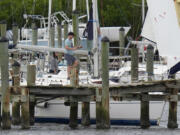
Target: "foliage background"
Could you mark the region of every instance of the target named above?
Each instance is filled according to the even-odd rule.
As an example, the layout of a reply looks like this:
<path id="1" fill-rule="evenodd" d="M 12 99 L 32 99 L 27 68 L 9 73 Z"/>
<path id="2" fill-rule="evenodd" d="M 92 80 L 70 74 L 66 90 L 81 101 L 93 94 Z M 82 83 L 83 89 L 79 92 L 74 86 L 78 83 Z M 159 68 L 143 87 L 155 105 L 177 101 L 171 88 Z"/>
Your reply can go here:
<path id="1" fill-rule="evenodd" d="M 138 37 L 139 36 L 142 24 L 141 17 L 141 0 L 98 0 L 99 13 L 100 25 L 103 26 L 132 26 L 131 32 L 128 34 L 134 38 Z M 6 20 L 8 24 L 8 28 L 10 29 L 13 23 L 15 22 L 17 23 L 19 27 L 23 27 L 25 23 L 25 21 L 23 18 L 23 14 L 35 14 L 42 15 L 46 17 L 47 17 L 48 13 L 48 0 L 0 0 L 0 20 Z M 51 12 L 56 12 L 62 10 L 71 18 L 72 8 L 72 0 L 53 0 L 53 11 Z M 86 13 L 86 9 L 85 0 L 77 0 L 78 9 L 81 15 L 85 14 Z M 91 3 L 91 0 L 88 1 Z M 30 28 L 30 23 L 29 26 Z"/>

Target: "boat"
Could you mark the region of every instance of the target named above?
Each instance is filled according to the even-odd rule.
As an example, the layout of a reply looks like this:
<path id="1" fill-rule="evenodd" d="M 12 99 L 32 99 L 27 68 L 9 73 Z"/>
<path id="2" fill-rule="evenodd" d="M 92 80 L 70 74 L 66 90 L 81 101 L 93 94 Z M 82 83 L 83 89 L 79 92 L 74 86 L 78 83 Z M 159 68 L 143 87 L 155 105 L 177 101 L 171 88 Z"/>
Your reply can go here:
<path id="1" fill-rule="evenodd" d="M 111 124 L 126 125 L 136 125 L 140 124 L 140 102 L 138 101 L 116 101 L 110 100 L 110 106 Z M 64 99 L 62 98 L 58 98 L 53 100 L 47 101 L 46 100 L 42 103 L 37 103 L 35 111 L 35 116 L 36 122 L 51 122 L 64 123 L 68 123 L 69 111 L 70 110 L 68 106 L 64 106 Z M 66 69 L 65 67 L 61 67 L 61 72 L 57 75 L 41 74 L 40 71 L 37 75 L 37 82 L 36 80 L 37 85 L 49 85 L 53 84 L 68 85 L 69 83 L 66 78 L 67 74 L 66 73 Z M 160 119 L 163 112 L 163 107 L 165 103 L 166 102 L 156 102 L 152 101 L 154 102 L 150 102 L 150 121 L 152 125 L 157 125 Z M 110 78 L 116 77 L 118 78 L 118 82 L 116 82 L 112 80 L 110 80 L 110 81 L 115 84 L 112 85 L 118 84 L 124 80 L 125 80 L 124 83 L 130 83 L 130 63 L 129 63 L 117 71 L 111 71 L 110 74 Z M 159 79 L 163 79 L 161 74 L 167 74 L 167 66 L 160 64 L 156 64 L 155 67 L 156 68 L 155 73 L 157 76 L 157 80 Z M 82 81 L 79 81 L 83 84 L 100 82 L 101 80 L 97 79 L 97 80 L 90 78 L 89 77 L 86 73 L 87 72 L 80 71 L 80 75 L 82 73 L 86 74 L 84 78 L 88 78 L 88 81 L 82 77 Z M 141 73 L 142 77 L 138 78 L 143 81 L 147 80 L 147 76 L 145 70 L 145 64 L 141 64 L 140 67 L 139 73 L 140 75 Z M 93 123 L 95 123 L 95 106 L 95 102 L 90 102 L 91 112 L 90 111 L 91 121 Z M 81 116 L 81 103 L 79 103 L 78 117 L 80 122 Z M 30 44 L 32 43 L 26 40 L 27 41 L 20 41 L 20 43 L 26 45 Z M 153 42 L 155 38 L 157 40 L 160 38 L 155 35 L 152 39 Z M 38 41 L 38 45 L 42 40 L 42 42 L 47 41 L 43 39 Z M 97 0 L 93 0 L 93 4 L 97 4 Z M 149 26 L 151 24 L 148 20 L 146 24 Z M 94 32 L 97 39 L 98 34 L 96 33 L 97 31 Z M 152 16 L 152 13 L 148 12 L 150 14 L 146 16 Z M 38 46 L 35 46 L 36 50 L 38 50 Z M 151 31 L 150 30 L 151 34 L 156 34 Z M 48 45 L 47 42 L 46 42 L 42 44 L 44 44 Z M 95 27 L 97 28 L 98 26 L 96 23 Z M 94 5 L 94 8 L 98 6 Z M 51 48 L 47 48 L 48 51 Z M 97 58 L 96 54 L 94 58 Z M 95 65 L 96 68 L 99 65 Z M 152 18 L 149 20 L 152 21 Z M 95 73 L 98 71 L 94 71 Z M 64 74 L 60 76 L 60 74 Z M 149 31 L 148 29 L 147 32 L 149 32 Z M 97 41 L 94 42 L 97 43 Z M 159 50 L 161 50 L 160 47 Z M 153 24 L 152 27 L 154 26 Z M 149 29 L 152 30 L 154 29 Z M 43 80 L 42 78 L 43 75 Z"/>

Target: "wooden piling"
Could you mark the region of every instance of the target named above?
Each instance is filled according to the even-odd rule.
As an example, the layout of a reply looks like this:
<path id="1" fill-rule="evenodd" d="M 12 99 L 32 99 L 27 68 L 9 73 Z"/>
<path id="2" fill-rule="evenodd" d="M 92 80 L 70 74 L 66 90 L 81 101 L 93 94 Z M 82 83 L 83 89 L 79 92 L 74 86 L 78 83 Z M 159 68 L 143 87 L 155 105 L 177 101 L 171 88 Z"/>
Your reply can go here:
<path id="1" fill-rule="evenodd" d="M 79 46 L 80 45 L 79 41 L 80 43 L 79 38 L 79 29 L 78 25 L 79 27 L 78 13 L 77 11 L 73 11 L 72 17 L 73 21 L 73 31 L 75 35 L 74 40 L 74 46 Z"/>
<path id="2" fill-rule="evenodd" d="M 16 45 L 17 45 L 18 39 L 18 25 L 15 23 L 14 22 L 12 27 L 13 37 L 13 44 Z"/>
<path id="3" fill-rule="evenodd" d="M 64 31 L 64 43 L 66 39 L 67 39 L 68 33 L 68 23 L 66 22 L 64 22 L 64 27 L 63 25 Z"/>
<path id="4" fill-rule="evenodd" d="M 141 96 L 142 97 L 141 100 L 141 111 L 140 120 L 140 124 L 142 129 L 146 129 L 150 127 L 149 111 L 149 104 L 148 93 L 142 93 Z"/>
<path id="5" fill-rule="evenodd" d="M 32 45 L 37 45 L 38 43 L 38 30 L 35 22 L 33 22 L 32 25 Z"/>
<path id="6" fill-rule="evenodd" d="M 153 80 L 154 70 L 154 47 L 152 45 L 148 45 L 147 50 L 147 60 L 146 69 L 148 76 L 148 81 L 152 81 Z"/>
<path id="7" fill-rule="evenodd" d="M 0 24 L 0 36 L 1 38 L 5 38 L 6 36 L 7 25 L 6 21 L 1 21 Z"/>
<path id="8" fill-rule="evenodd" d="M 21 128 L 24 129 L 29 129 L 30 127 L 30 120 L 29 116 L 30 118 L 29 113 L 29 93 L 28 89 L 24 88 L 22 88 L 21 93 L 21 94 L 25 99 L 27 101 L 22 102 L 21 109 Z"/>
<path id="9" fill-rule="evenodd" d="M 136 45 L 132 45 L 131 52 L 131 81 L 133 82 L 137 82 L 138 80 L 138 64 L 139 60 L 138 55 L 138 49 Z"/>
<path id="10" fill-rule="evenodd" d="M 21 121 L 20 120 L 20 102 L 13 102 L 12 105 L 12 124 L 15 125 L 19 125 Z M 15 60 L 12 66 L 13 72 L 12 81 L 13 79 L 13 86 L 20 86 L 20 64 L 16 61 Z"/>
<path id="11" fill-rule="evenodd" d="M 97 88 L 96 91 L 96 127 L 97 129 L 101 129 L 102 122 L 102 118 L 103 119 L 101 114 L 103 113 L 102 109 L 103 111 L 102 106 L 102 97 L 101 99 L 102 95 L 102 88 Z"/>
<path id="12" fill-rule="evenodd" d="M 100 123 L 95 126 L 99 129 L 106 129 L 110 128 L 110 122 L 109 105 L 109 39 L 106 37 L 105 36 L 102 40 L 102 47 L 101 51 L 102 55 L 102 64 L 101 62 L 102 68 L 102 99 L 101 97 L 102 101 L 100 102 L 102 102 L 101 106 L 98 110 L 96 110 L 101 112 L 101 123 Z"/>
<path id="13" fill-rule="evenodd" d="M 58 40 L 58 48 L 62 48 L 62 27 L 61 23 L 58 23 L 57 28 L 58 38 L 57 36 Z"/>
<path id="14" fill-rule="evenodd" d="M 28 65 L 27 68 L 27 86 L 31 86 L 35 85 L 36 77 L 36 65 Z M 34 125 L 35 119 L 34 115 L 36 114 L 34 114 L 35 110 L 35 103 L 36 105 L 35 97 L 32 95 L 31 94 L 29 106 L 30 110 L 30 116 L 29 114 L 30 118 L 30 124 L 33 125 Z"/>
<path id="15" fill-rule="evenodd" d="M 9 129 L 11 128 L 10 111 L 10 98 L 9 81 L 9 70 L 8 65 L 9 61 L 8 50 L 8 40 L 4 38 L 1 38 L 0 43 L 0 58 L 1 74 L 1 92 L 2 98 L 1 96 L 2 112 L 2 128 L 5 129 Z M 2 26 L 1 29 L 2 31 Z"/>
<path id="16" fill-rule="evenodd" d="M 50 29 L 50 45 L 53 49 L 55 46 L 55 27 L 53 25 Z"/>
<path id="17" fill-rule="evenodd" d="M 178 100 L 178 95 L 179 89 L 169 89 L 170 94 L 169 105 L 169 109 L 168 122 L 167 126 L 169 129 L 173 129 L 178 128 L 177 118 L 177 114 Z M 174 78 L 175 78 L 175 74 L 174 76 L 171 77 Z"/>
<path id="18" fill-rule="evenodd" d="M 28 65 L 27 68 L 27 86 L 31 86 L 35 85 L 36 75 L 36 65 Z"/>
<path id="19" fill-rule="evenodd" d="M 35 121 L 35 107 L 36 103 L 35 96 L 31 95 L 29 98 L 29 111 L 30 121 L 30 125 L 34 125 Z"/>
<path id="20" fill-rule="evenodd" d="M 140 118 L 141 124 L 141 128 L 145 129 L 150 127 L 149 111 L 149 104 L 148 93 L 142 93 L 141 96 L 142 97 L 141 100 L 141 114 Z M 146 69 L 148 76 L 148 81 L 152 81 L 154 72 L 153 69 L 154 71 L 154 47 L 152 45 L 148 45 L 147 50 L 147 56 Z"/>
<path id="21" fill-rule="evenodd" d="M 83 102 L 82 105 L 82 119 L 81 124 L 84 126 L 89 126 L 90 124 L 90 102 Z"/>
<path id="22" fill-rule="evenodd" d="M 70 120 L 69 125 L 72 129 L 77 128 L 78 124 L 78 102 L 70 102 Z M 79 83 L 79 79 L 78 76 L 79 78 L 78 74 L 79 74 L 78 68 L 73 68 L 71 71 L 70 82 L 71 86 L 76 87 L 78 87 Z"/>
<path id="23" fill-rule="evenodd" d="M 120 46 L 119 50 L 119 54 L 120 56 L 124 56 L 125 40 L 125 30 L 122 26 L 119 30 L 119 48 Z"/>

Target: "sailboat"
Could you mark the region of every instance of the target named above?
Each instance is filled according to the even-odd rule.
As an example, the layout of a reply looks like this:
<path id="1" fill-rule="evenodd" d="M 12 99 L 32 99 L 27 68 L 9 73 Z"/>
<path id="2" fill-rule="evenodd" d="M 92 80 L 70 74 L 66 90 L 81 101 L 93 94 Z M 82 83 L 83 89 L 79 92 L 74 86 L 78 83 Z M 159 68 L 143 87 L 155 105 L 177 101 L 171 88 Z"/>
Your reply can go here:
<path id="1" fill-rule="evenodd" d="M 114 124 L 133 125 L 138 125 L 140 122 L 140 102 L 138 101 L 110 101 L 110 107 L 111 123 Z M 62 99 L 54 99 L 56 100 L 47 101 L 43 103 L 38 103 L 36 106 L 35 117 L 37 122 L 53 122 L 66 123 L 68 122 L 69 112 L 69 107 L 65 106 L 64 105 L 64 100 Z M 150 102 L 150 121 L 152 125 L 155 125 L 160 117 L 163 109 L 164 102 L 156 102 L 152 101 L 154 102 Z M 32 42 L 22 41 L 16 46 L 19 48 L 27 50 L 42 51 L 54 51 L 63 52 L 63 48 L 59 48 L 59 51 L 57 48 L 53 48 L 41 46 L 27 46 L 31 44 L 31 43 Z M 96 28 L 100 26 L 94 21 L 93 22 L 94 27 L 93 32 L 96 38 L 93 40 L 94 46 L 92 47 L 96 48 L 98 36 L 97 30 Z M 95 120 L 95 103 L 91 102 L 90 106 L 91 108 L 91 112 L 90 112 L 92 124 Z M 94 67 L 95 70 L 93 71 L 95 76 L 98 76 L 98 69 L 98 54 L 95 54 L 94 57 L 95 62 Z M 98 21 L 97 4 L 97 0 L 92 0 L 93 2 L 93 8 L 95 11 L 93 15 L 94 19 Z M 52 0 L 50 0 L 50 2 L 49 7 L 50 5 L 48 24 L 50 27 L 51 13 L 51 6 Z M 78 110 L 78 117 L 80 120 L 81 116 L 81 112 L 82 111 Z M 114 33 L 114 29 L 112 32 L 109 28 L 107 34 L 109 34 Z M 37 80 L 39 84 L 39 85 L 43 85 L 39 82 L 47 82 L 43 80 Z M 85 50 L 81 50 L 81 52 L 76 52 L 79 53 L 87 53 L 87 51 Z M 119 34 L 119 28 L 115 28 L 116 33 L 118 36 L 117 31 Z M 51 77 L 54 78 L 54 81 L 58 81 L 56 80 L 58 79 L 53 76 Z M 116 38 L 113 40 L 111 41 L 115 41 L 118 39 Z M 111 39 L 111 35 L 107 36 Z M 104 31 L 102 29 L 101 33 L 104 34 L 102 31 Z M 79 106 L 81 106 L 81 103 L 79 103 Z M 126 34 L 127 32 L 129 30 L 126 30 Z M 45 84 L 49 84 L 49 82 L 48 82 Z M 48 28 L 48 32 L 49 30 L 49 26 Z M 46 42 L 47 44 L 48 46 L 48 42 Z M 114 38 L 113 34 L 112 37 Z M 22 43 L 25 42 L 24 44 Z M 60 83 L 62 82 L 57 82 Z"/>
<path id="2" fill-rule="evenodd" d="M 140 102 L 138 101 L 121 101 L 123 102 L 117 101 L 110 101 L 110 110 L 111 120 L 111 124 L 116 124 L 121 125 L 119 124 L 126 125 L 138 125 L 140 122 Z M 42 103 L 37 104 L 35 113 L 36 121 L 41 122 L 51 122 L 68 123 L 69 112 L 69 108 L 68 106 L 64 106 L 64 101 L 59 99 L 55 99 L 57 100 L 53 100 Z M 156 125 L 157 121 L 160 117 L 162 112 L 164 102 L 151 102 L 150 105 L 150 121 L 152 125 Z M 95 112 L 95 102 L 91 102 L 90 104 L 91 110 L 90 114 L 91 116 L 91 122 L 95 124 L 95 117 L 96 119 Z M 93 26 L 94 24 L 94 29 L 95 31 L 93 33 L 96 38 L 95 40 L 94 38 L 94 45 L 98 45 L 97 40 L 98 34 L 95 28 L 99 26 L 94 21 Z M 97 0 L 93 0 L 93 6 L 95 10 L 93 17 L 96 19 L 98 18 L 97 13 Z M 97 65 L 94 65 L 96 70 L 94 70 L 94 76 L 98 75 L 97 69 L 98 69 L 98 61 L 95 62 Z M 81 119 L 81 110 L 79 109 L 78 112 L 78 118 Z M 98 60 L 98 55 L 94 55 L 94 60 Z M 80 109 L 81 107 L 81 103 L 79 103 L 79 107 Z"/>

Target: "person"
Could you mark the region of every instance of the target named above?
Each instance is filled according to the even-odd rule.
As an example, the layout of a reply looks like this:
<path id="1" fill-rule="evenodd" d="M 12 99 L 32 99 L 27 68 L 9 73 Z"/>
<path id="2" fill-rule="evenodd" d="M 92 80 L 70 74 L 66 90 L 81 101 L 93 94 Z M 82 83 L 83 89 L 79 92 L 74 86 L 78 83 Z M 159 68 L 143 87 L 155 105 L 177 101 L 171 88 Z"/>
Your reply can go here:
<path id="1" fill-rule="evenodd" d="M 52 73 L 57 74 L 59 72 L 58 67 L 58 62 L 59 64 L 58 57 L 58 53 L 54 52 L 53 51 L 53 56 L 50 57 L 50 68 L 49 73 Z"/>
<path id="2" fill-rule="evenodd" d="M 82 48 L 82 46 L 73 46 L 73 44 L 72 39 L 74 38 L 74 34 L 73 32 L 69 32 L 68 35 L 67 39 L 65 41 L 65 59 L 67 62 L 67 67 L 68 65 L 67 70 L 68 78 L 67 78 L 69 81 L 70 77 L 70 72 L 73 67 L 77 67 L 79 63 L 78 63 L 77 59 L 72 55 L 74 55 L 74 51 L 80 48 Z"/>

